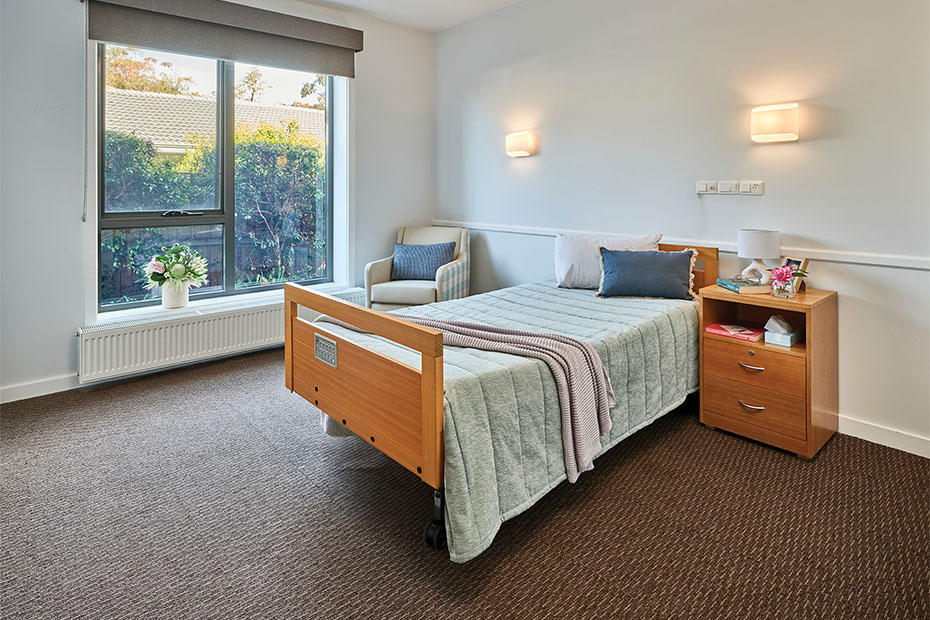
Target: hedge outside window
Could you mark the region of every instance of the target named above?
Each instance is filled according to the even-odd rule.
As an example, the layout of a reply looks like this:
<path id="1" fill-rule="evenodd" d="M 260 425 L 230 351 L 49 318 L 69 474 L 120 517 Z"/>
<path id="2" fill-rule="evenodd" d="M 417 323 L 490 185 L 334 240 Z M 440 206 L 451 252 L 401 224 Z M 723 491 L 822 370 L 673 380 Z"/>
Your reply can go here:
<path id="1" fill-rule="evenodd" d="M 143 289 L 143 267 L 161 247 L 178 242 L 195 248 L 207 258 L 210 270 L 207 285 L 193 292 L 193 298 L 229 294 L 293 282 L 309 283 L 331 281 L 331 233 L 332 219 L 329 97 L 332 77 L 207 59 L 159 51 L 101 44 L 99 48 L 100 72 L 100 189 L 100 275 L 99 308 L 111 309 L 156 303 L 160 291 Z"/>

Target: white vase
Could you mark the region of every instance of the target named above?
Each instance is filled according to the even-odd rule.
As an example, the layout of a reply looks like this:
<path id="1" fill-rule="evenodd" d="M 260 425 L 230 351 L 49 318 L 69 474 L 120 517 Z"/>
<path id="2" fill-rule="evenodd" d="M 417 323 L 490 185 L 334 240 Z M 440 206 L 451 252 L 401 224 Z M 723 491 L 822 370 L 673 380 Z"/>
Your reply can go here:
<path id="1" fill-rule="evenodd" d="M 168 309 L 186 307 L 189 303 L 189 283 L 185 282 L 181 283 L 169 281 L 162 286 L 162 307 Z"/>

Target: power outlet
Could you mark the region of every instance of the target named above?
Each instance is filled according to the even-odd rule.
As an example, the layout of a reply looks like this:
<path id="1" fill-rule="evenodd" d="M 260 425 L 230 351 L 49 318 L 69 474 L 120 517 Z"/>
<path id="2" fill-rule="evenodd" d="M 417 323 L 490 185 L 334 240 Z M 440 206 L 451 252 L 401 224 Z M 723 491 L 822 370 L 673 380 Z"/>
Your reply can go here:
<path id="1" fill-rule="evenodd" d="M 697 194 L 716 194 L 718 191 L 717 181 L 698 181 L 696 184 L 696 190 Z"/>
<path id="2" fill-rule="evenodd" d="M 740 181 L 739 186 L 739 193 L 742 195 L 753 195 L 760 196 L 764 194 L 764 182 L 760 181 Z"/>

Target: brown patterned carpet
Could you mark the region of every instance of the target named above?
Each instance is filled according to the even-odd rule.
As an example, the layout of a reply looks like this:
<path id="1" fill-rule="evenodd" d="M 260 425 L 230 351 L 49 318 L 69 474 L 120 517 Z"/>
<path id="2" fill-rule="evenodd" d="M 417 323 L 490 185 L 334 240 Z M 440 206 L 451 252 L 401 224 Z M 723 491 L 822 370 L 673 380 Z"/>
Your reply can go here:
<path id="1" fill-rule="evenodd" d="M 528 512 L 504 525 L 491 549 L 469 564 L 457 565 L 423 545 L 421 529 L 430 514 L 429 491 L 412 476 L 360 441 L 323 437 L 306 403 L 283 388 L 282 351 L 275 350 L 116 384 L 4 405 L 0 430 L 1 605 L 4 618 L 490 618 L 858 618 L 930 618 L 930 461 L 846 436 L 835 436 L 812 463 L 700 425 L 692 402 L 617 446 L 575 485 L 562 484 Z"/>

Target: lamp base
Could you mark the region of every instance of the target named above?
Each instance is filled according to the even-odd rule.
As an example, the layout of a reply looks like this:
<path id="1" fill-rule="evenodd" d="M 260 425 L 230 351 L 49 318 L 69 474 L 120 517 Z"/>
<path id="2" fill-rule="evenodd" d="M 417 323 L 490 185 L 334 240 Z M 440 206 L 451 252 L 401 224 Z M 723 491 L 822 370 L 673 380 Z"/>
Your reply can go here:
<path id="1" fill-rule="evenodd" d="M 760 284 L 766 284 L 770 281 L 771 277 L 767 267 L 761 259 L 756 258 L 750 265 L 743 270 L 741 275 L 748 278 L 757 278 L 760 280 Z"/>

